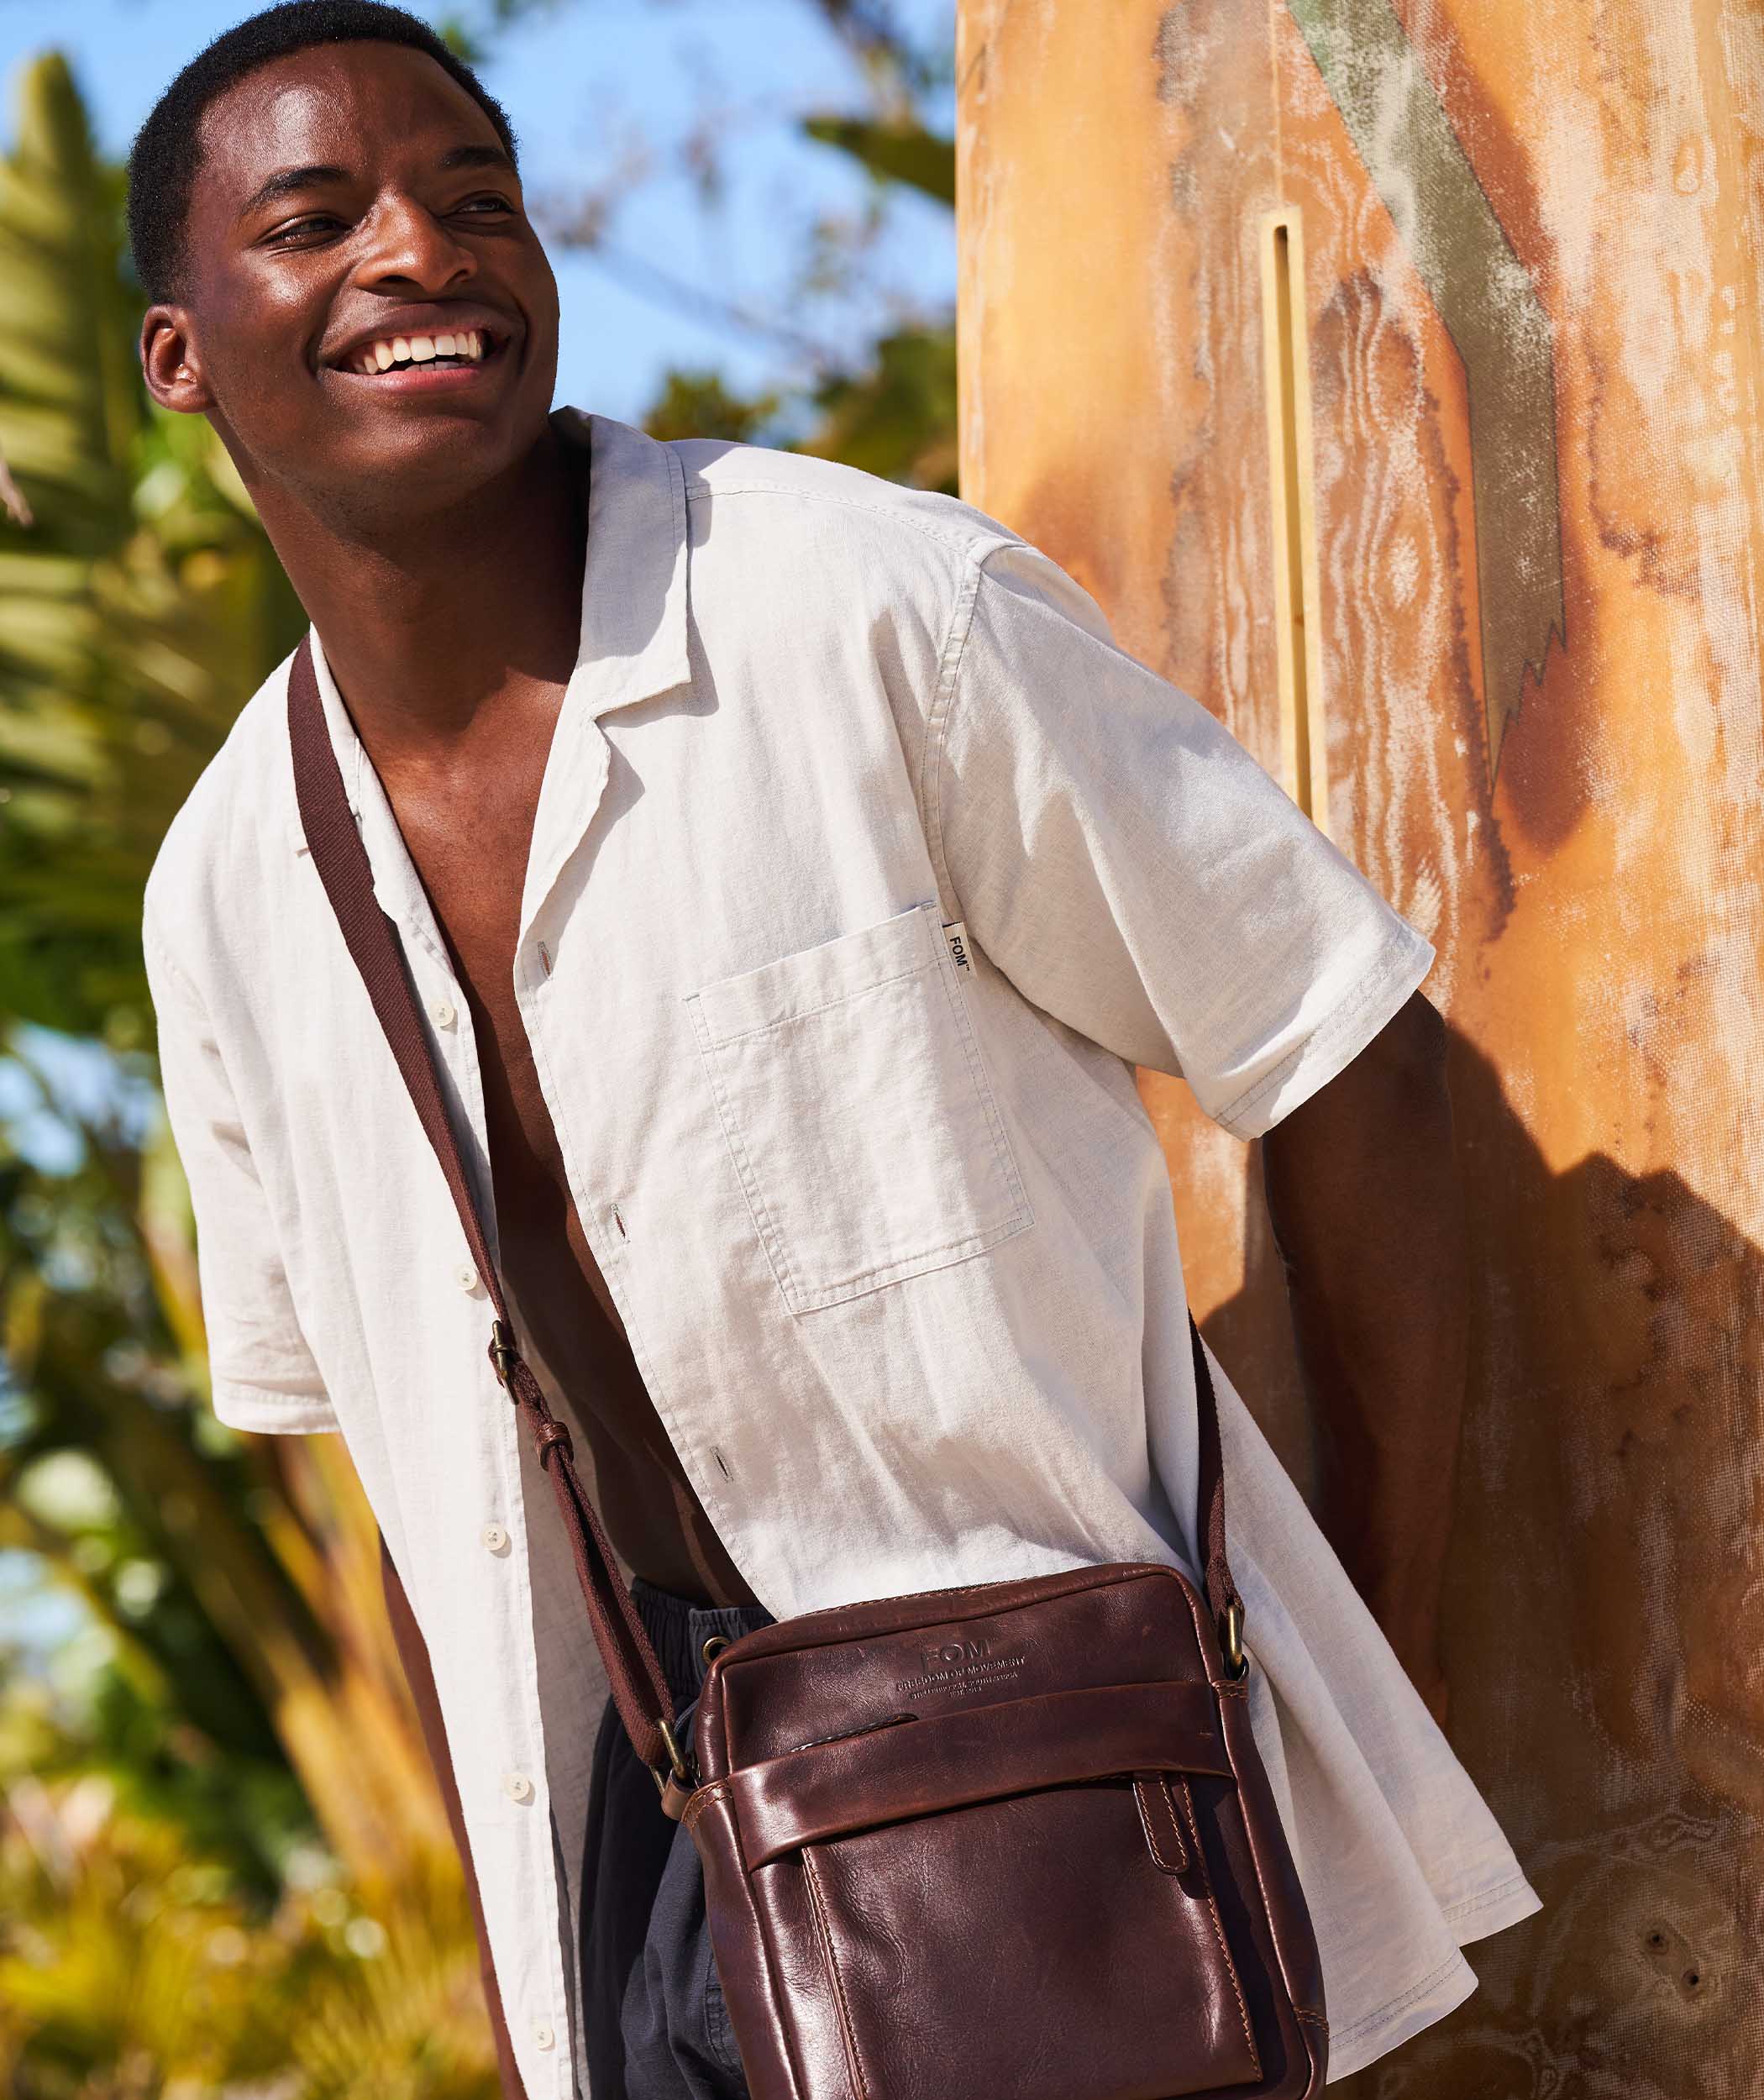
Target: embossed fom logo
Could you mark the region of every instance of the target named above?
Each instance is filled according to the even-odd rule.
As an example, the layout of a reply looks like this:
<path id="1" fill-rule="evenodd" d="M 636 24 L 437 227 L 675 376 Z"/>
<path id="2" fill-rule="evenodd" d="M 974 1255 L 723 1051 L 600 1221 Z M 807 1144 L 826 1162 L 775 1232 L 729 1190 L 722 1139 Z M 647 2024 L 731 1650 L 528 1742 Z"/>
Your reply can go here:
<path id="1" fill-rule="evenodd" d="M 895 1682 L 896 1694 L 919 1697 L 929 1693 L 962 1695 L 1006 1683 L 1017 1675 L 1025 1662 L 1026 1650 L 1021 1648 L 996 1652 L 991 1640 L 966 1635 L 958 1628 L 937 1644 L 921 1647 L 917 1658 L 921 1667 L 916 1673 Z"/>

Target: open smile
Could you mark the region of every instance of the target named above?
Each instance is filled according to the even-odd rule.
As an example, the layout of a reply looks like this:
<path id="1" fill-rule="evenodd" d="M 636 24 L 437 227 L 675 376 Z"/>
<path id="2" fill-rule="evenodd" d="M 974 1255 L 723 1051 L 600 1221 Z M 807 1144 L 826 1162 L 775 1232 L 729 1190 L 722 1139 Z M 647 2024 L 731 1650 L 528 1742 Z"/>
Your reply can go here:
<path id="1" fill-rule="evenodd" d="M 468 386 L 478 381 L 489 367 L 499 362 L 507 349 L 508 339 L 481 327 L 452 332 L 388 335 L 357 346 L 328 368 L 342 375 L 402 392 Z"/>

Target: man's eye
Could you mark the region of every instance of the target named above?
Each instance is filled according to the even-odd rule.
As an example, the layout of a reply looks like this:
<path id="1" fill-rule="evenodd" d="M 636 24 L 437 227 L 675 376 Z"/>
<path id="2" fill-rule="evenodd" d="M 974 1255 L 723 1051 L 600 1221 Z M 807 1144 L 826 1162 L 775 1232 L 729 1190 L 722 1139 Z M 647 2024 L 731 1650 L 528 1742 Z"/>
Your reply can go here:
<path id="1" fill-rule="evenodd" d="M 279 242 L 327 226 L 340 223 L 333 214 L 314 213 L 286 223 L 275 229 L 267 238 L 271 242 Z"/>
<path id="2" fill-rule="evenodd" d="M 512 212 L 514 207 L 506 199 L 492 193 L 464 200 L 455 209 L 469 212 Z"/>

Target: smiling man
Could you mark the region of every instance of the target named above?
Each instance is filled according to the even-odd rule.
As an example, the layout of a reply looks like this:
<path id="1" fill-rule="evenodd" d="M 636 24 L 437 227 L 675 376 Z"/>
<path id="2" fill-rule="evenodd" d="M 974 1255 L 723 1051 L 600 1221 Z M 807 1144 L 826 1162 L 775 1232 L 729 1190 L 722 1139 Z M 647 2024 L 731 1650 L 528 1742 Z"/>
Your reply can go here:
<path id="1" fill-rule="evenodd" d="M 803 456 L 711 441 L 665 445 L 610 418 L 553 408 L 558 305 L 502 110 L 422 23 L 365 0 L 314 0 L 260 14 L 210 45 L 171 86 L 136 141 L 129 181 L 146 384 L 164 407 L 211 420 L 307 607 L 322 722 L 412 987 L 523 1351 L 575 1443 L 685 1722 L 715 1642 L 804 1609 L 1120 1559 L 1194 1563 L 1196 1398 L 1170 1191 L 1132 1067 L 1183 1074 L 1205 1114 L 1262 1152 L 1323 1453 L 1325 1540 L 1216 1365 L 1254 1722 L 1313 1912 L 1340 2076 L 1392 2049 L 1474 1987 L 1459 1945 L 1537 1907 L 1508 1845 L 1438 1730 L 1435 1627 L 1466 1355 L 1465 1256 L 1437 1015 L 1418 990 L 1434 952 L 1199 703 L 1115 648 L 1097 605 L 1048 558 L 972 507 Z M 745 2092 L 707 1942 L 696 1860 L 609 1709 L 559 1519 L 486 1356 L 490 1297 L 312 858 L 294 791 L 286 663 L 251 699 L 166 837 L 144 910 L 168 1109 L 194 1197 L 216 1413 L 243 1431 L 343 1434 L 386 1541 L 388 1599 L 475 1893 L 508 2092 L 672 2100 Z"/>

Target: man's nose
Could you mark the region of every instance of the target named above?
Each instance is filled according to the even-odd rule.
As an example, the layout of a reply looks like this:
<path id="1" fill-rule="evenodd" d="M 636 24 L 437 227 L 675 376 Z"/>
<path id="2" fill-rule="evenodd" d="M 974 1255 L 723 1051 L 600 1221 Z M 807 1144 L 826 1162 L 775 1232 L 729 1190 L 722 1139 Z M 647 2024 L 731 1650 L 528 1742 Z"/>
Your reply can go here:
<path id="1" fill-rule="evenodd" d="M 415 200 L 406 197 L 386 197 L 376 202 L 368 228 L 369 238 L 361 267 L 362 278 L 370 284 L 410 284 L 427 291 L 438 290 L 475 273 L 475 258 L 469 246 L 458 239 L 442 222 Z"/>

